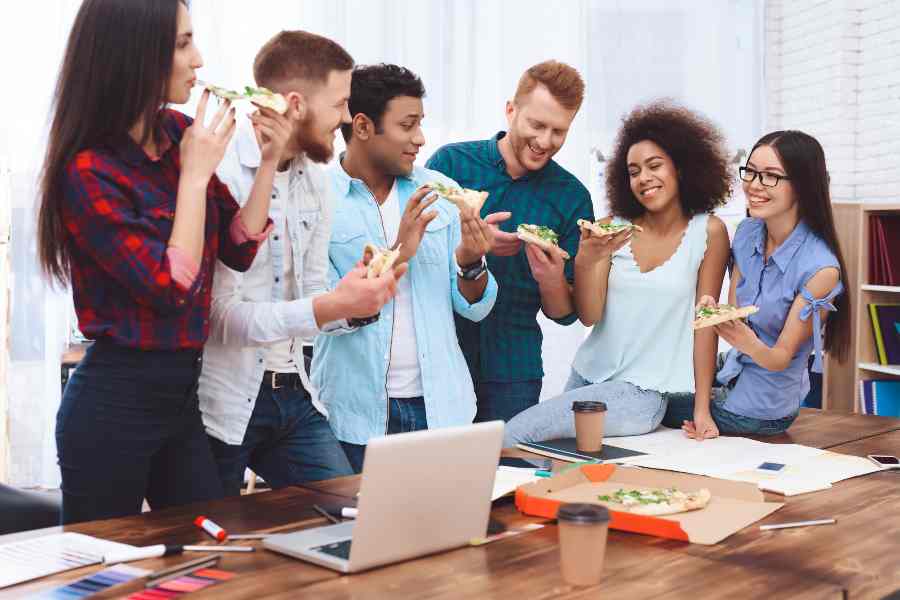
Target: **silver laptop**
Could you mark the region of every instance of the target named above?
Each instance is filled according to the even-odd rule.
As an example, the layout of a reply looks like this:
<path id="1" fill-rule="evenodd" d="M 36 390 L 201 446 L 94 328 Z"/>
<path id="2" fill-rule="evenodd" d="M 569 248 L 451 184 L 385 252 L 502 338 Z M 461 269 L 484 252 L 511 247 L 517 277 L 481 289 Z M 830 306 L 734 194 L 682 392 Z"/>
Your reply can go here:
<path id="1" fill-rule="evenodd" d="M 503 438 L 503 421 L 494 421 L 466 426 L 397 434 L 371 440 L 366 450 L 358 503 L 358 517 L 353 521 L 286 534 L 271 535 L 262 542 L 266 548 L 346 573 L 355 572 L 466 545 L 471 539 L 485 536 L 491 507 L 491 495 Z"/>

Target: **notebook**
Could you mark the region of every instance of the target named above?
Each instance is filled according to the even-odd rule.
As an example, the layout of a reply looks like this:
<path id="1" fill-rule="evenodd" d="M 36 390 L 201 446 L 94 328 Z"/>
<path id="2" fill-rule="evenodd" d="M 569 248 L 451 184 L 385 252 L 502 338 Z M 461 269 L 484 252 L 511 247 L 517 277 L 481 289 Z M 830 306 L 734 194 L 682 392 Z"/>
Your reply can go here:
<path id="1" fill-rule="evenodd" d="M 135 547 L 72 532 L 66 532 L 4 544 L 0 544 L 0 588 L 6 587 L 48 575 L 99 563 L 105 553 L 130 549 Z"/>
<path id="2" fill-rule="evenodd" d="M 516 445 L 520 449 L 563 461 L 574 462 L 590 461 L 597 462 L 611 462 L 630 457 L 643 455 L 644 453 L 604 444 L 600 452 L 586 452 L 577 450 L 575 438 L 561 438 L 557 439 L 539 442 L 524 442 Z"/>

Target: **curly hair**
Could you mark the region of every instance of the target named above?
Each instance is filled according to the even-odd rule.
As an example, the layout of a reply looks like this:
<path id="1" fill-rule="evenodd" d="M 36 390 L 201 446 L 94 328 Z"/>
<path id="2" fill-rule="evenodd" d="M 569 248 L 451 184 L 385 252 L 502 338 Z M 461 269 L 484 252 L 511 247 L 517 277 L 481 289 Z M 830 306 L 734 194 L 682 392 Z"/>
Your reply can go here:
<path id="1" fill-rule="evenodd" d="M 686 217 L 711 212 L 726 201 L 731 191 L 732 181 L 723 134 L 710 120 L 668 100 L 661 100 L 635 108 L 623 121 L 606 173 L 606 186 L 611 212 L 615 215 L 631 219 L 644 215 L 646 209 L 635 197 L 631 189 L 627 164 L 627 153 L 634 144 L 649 140 L 660 146 L 671 158 L 679 174 L 680 203 Z"/>

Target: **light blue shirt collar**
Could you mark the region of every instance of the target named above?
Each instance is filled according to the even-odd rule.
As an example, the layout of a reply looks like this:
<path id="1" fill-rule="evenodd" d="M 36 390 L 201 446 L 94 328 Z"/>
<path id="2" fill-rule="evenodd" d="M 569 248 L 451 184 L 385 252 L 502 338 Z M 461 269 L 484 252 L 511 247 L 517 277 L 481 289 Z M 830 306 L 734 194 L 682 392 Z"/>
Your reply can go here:
<path id="1" fill-rule="evenodd" d="M 796 253 L 802 245 L 811 231 L 806 223 L 801 220 L 783 243 L 776 248 L 771 257 L 780 270 L 784 273 L 793 259 Z M 760 234 L 755 243 L 754 251 L 761 256 L 765 256 L 765 251 L 767 235 L 767 230 L 764 224 L 759 230 Z"/>

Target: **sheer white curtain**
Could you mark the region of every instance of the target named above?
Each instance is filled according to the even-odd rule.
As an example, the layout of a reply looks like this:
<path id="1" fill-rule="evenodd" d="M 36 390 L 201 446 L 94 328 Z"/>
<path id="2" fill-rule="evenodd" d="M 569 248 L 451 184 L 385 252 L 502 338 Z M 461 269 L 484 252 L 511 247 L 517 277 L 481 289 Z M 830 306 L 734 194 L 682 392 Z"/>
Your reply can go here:
<path id="1" fill-rule="evenodd" d="M 706 113 L 723 127 L 733 148 L 746 147 L 758 136 L 763 114 L 762 40 L 762 0 L 646 0 L 642 2 L 574 0 L 556 3 L 539 0 L 260 0 L 252 2 L 191 1 L 196 40 L 205 58 L 201 78 L 232 87 L 251 83 L 253 58 L 260 45 L 280 29 L 304 29 L 328 36 L 345 46 L 358 63 L 393 62 L 409 67 L 422 77 L 427 89 L 424 160 L 444 142 L 486 138 L 505 127 L 504 103 L 512 94 L 519 76 L 528 66 L 551 57 L 567 62 L 580 69 L 587 83 L 586 101 L 557 160 L 582 180 L 600 203 L 598 170 L 590 150 L 595 147 L 607 156 L 621 117 L 638 102 L 670 96 Z M 11 388 L 13 482 L 20 483 L 52 482 L 58 476 L 52 432 L 59 392 L 58 351 L 67 331 L 63 303 L 39 283 L 34 260 L 33 190 L 27 187 L 39 162 L 47 108 L 40 105 L 51 91 L 65 37 L 78 1 L 56 0 L 3 11 L 0 41 L 7 57 L 22 56 L 22 48 L 28 48 L 27 59 L 3 67 L 13 69 L 3 80 L 35 91 L 33 104 L 0 97 L 4 122 L 0 153 L 13 157 L 14 203 L 22 214 L 18 221 L 14 215 L 14 236 L 26 236 L 15 247 L 16 302 L 12 333 L 14 350 L 11 371 L 23 374 Z M 585 332 L 581 326 L 560 327 L 544 320 L 545 397 L 561 391 L 573 355 Z M 36 366 L 26 375 L 26 363 Z"/>
<path id="2" fill-rule="evenodd" d="M 68 32 L 81 1 L 75 0 L 46 0 L 34 3 L 5 3 L 0 11 L 0 52 L 3 56 L 0 77 L 5 83 L 5 93 L 0 94 L 0 153 L 9 168 L 8 189 L 0 193 L 0 198 L 9 196 L 11 223 L 10 334 L 8 382 L 8 415 L 0 415 L 8 421 L 8 439 L 0 442 L 9 444 L 9 481 L 16 485 L 57 486 L 59 480 L 54 437 L 55 414 L 60 401 L 60 359 L 68 338 L 71 304 L 68 292 L 50 289 L 43 280 L 37 264 L 36 221 L 36 180 L 45 148 L 49 104 Z"/>

